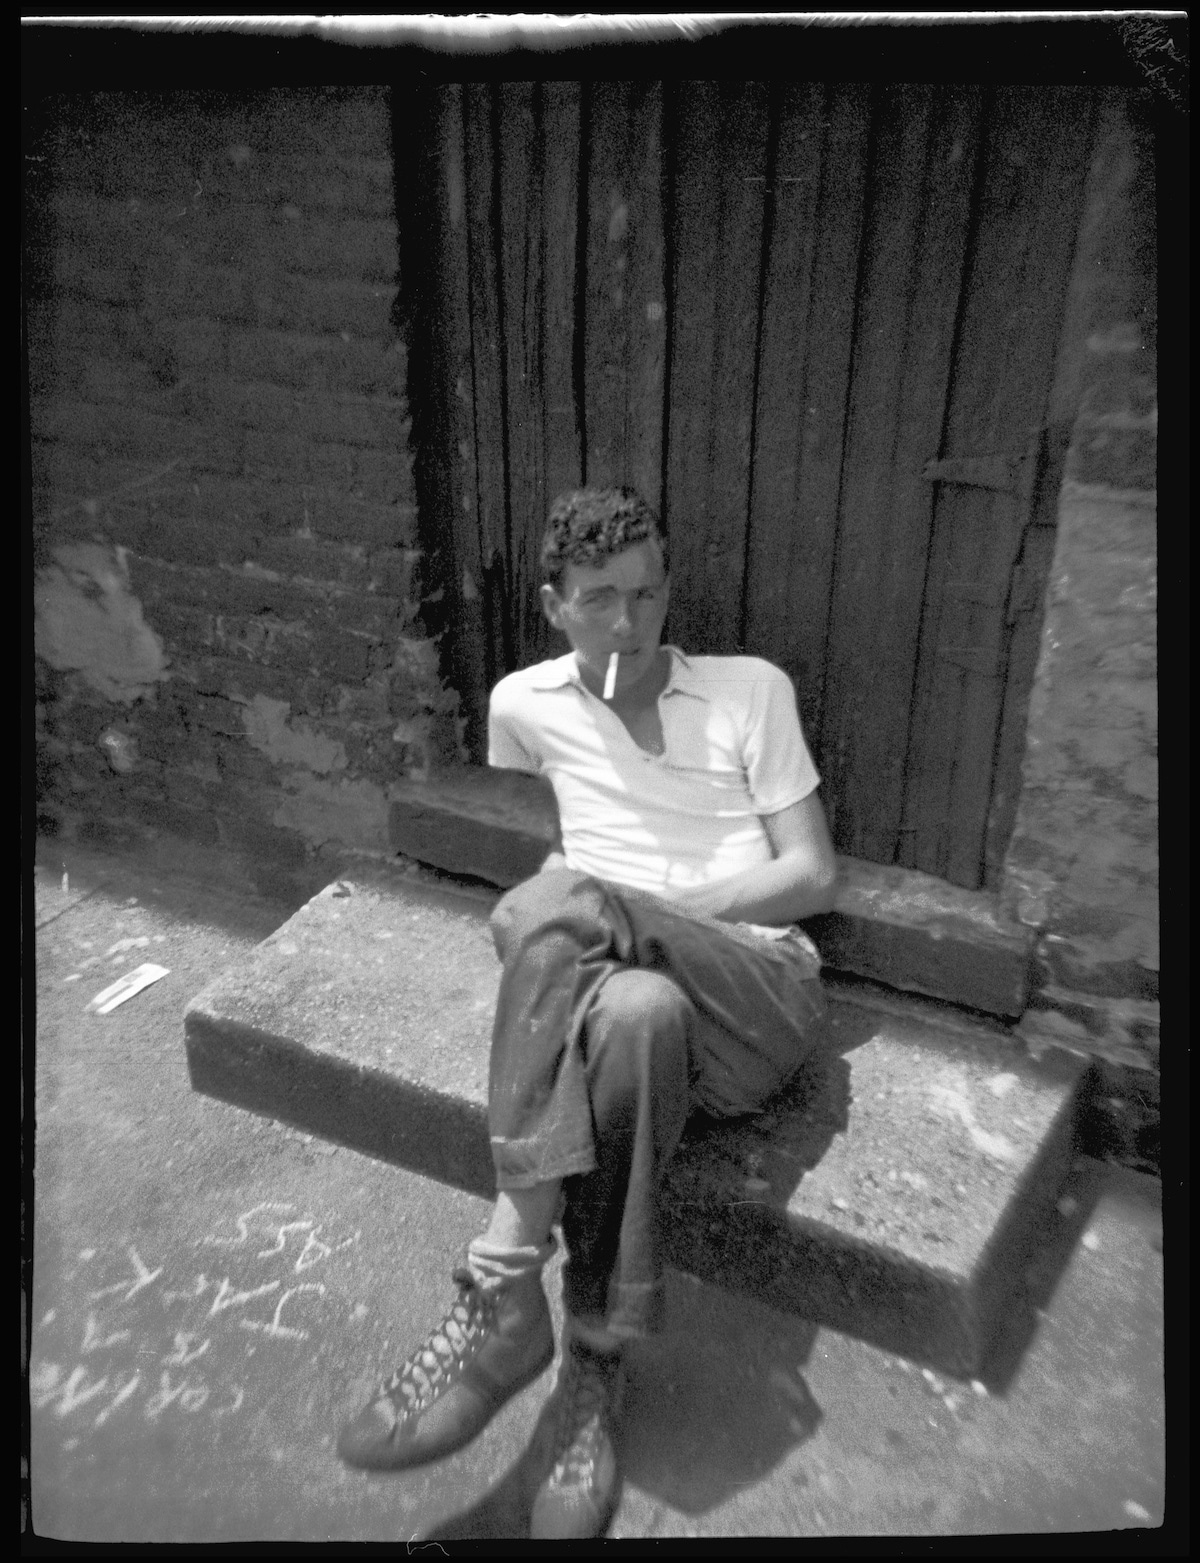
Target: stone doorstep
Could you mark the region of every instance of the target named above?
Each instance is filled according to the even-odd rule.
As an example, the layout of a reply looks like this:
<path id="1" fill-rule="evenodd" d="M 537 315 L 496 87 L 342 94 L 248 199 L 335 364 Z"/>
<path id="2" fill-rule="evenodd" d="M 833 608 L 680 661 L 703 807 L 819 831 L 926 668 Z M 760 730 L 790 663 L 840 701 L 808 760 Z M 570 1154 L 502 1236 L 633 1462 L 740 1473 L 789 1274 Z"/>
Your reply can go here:
<path id="1" fill-rule="evenodd" d="M 667 1174 L 663 1197 L 668 1258 L 674 1267 L 962 1377 L 978 1375 L 988 1346 L 1022 1281 L 1030 1243 L 1056 1198 L 1070 1163 L 1082 1062 L 1059 1053 L 1036 1062 L 997 1027 L 947 1013 L 906 1014 L 831 994 L 824 1045 L 801 1079 L 754 1120 L 693 1123 Z M 186 1009 L 185 1038 L 191 1083 L 197 1090 L 488 1198 L 494 1193 L 486 1120 L 490 1023 L 500 974 L 486 921 L 496 895 L 424 884 L 383 865 L 364 866 L 324 889 L 236 967 L 216 978 Z"/>
<path id="2" fill-rule="evenodd" d="M 1036 930 L 1002 916 L 994 894 L 962 890 L 927 874 L 842 857 L 835 910 L 808 922 L 828 968 L 1006 1017 L 1020 1016 L 1028 1001 Z M 428 782 L 398 784 L 389 807 L 389 840 L 394 851 L 453 874 L 470 874 L 507 889 L 536 873 L 557 835 L 557 813 L 549 789 L 534 778 L 480 767 L 456 767 L 435 774 Z"/>

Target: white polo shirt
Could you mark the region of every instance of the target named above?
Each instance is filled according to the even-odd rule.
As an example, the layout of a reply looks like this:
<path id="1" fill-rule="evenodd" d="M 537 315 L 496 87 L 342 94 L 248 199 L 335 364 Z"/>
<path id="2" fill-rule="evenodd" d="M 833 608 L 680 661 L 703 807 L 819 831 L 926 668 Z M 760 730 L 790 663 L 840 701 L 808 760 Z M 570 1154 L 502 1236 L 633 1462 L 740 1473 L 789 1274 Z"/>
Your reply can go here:
<path id="1" fill-rule="evenodd" d="M 670 646 L 671 672 L 659 702 L 665 753 L 655 757 L 639 747 L 615 713 L 582 683 L 574 652 L 507 675 L 492 690 L 489 715 L 489 764 L 549 777 L 558 801 L 565 861 L 570 868 L 671 899 L 671 891 L 720 880 L 774 857 L 761 818 L 796 804 L 816 789 L 820 781 L 802 732 L 790 678 L 774 665 L 755 657 L 688 656 Z"/>

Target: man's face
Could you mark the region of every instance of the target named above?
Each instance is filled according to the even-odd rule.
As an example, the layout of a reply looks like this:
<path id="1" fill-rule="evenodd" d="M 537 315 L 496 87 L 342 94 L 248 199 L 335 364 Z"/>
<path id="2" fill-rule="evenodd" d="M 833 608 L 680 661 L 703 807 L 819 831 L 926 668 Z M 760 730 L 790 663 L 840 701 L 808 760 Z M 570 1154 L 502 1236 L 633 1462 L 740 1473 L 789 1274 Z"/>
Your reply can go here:
<path id="1" fill-rule="evenodd" d="M 546 584 L 541 589 L 542 601 L 549 623 L 566 636 L 584 669 L 603 682 L 611 652 L 620 652 L 617 688 L 627 688 L 648 672 L 655 662 L 668 606 L 669 585 L 658 544 L 645 540 L 618 553 L 597 567 L 568 564 L 561 594 Z"/>

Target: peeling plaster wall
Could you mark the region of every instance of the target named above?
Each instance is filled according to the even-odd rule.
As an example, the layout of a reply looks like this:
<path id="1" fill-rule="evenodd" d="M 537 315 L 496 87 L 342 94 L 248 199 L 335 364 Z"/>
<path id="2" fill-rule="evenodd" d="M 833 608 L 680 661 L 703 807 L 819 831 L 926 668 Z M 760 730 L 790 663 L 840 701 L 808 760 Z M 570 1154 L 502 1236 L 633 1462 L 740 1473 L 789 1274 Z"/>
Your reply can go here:
<path id="1" fill-rule="evenodd" d="M 302 719 L 293 724 L 288 723 L 290 704 L 286 701 L 272 699 L 260 693 L 242 710 L 247 737 L 252 746 L 275 762 L 324 775 L 333 770 L 345 770 L 347 763 L 345 748 L 340 741 L 325 736 Z"/>
<path id="2" fill-rule="evenodd" d="M 330 843 L 389 854 L 392 850 L 388 830 L 390 793 L 376 784 L 345 778 L 330 781 L 298 770 L 285 781 L 285 795 L 274 810 L 273 820 L 277 826 L 296 831 L 315 847 Z"/>
<path id="3" fill-rule="evenodd" d="M 390 787 L 457 749 L 456 698 L 439 683 L 437 655 L 419 620 L 422 585 L 406 394 L 407 353 L 392 324 L 398 253 L 388 93 L 370 87 L 169 94 L 103 92 L 52 99 L 37 106 L 29 162 L 28 320 L 35 544 L 39 825 L 99 837 L 128 829 L 170 831 L 239 848 L 285 873 L 324 841 L 385 850 Z"/>
<path id="4" fill-rule="evenodd" d="M 168 678 L 162 639 L 145 622 L 140 601 L 131 594 L 124 550 L 84 543 L 60 545 L 53 550 L 54 563 L 37 572 L 35 591 L 35 652 L 58 672 L 78 671 L 87 685 L 106 699 L 126 706 L 151 695 L 157 683 Z"/>
<path id="5" fill-rule="evenodd" d="M 1003 898 L 1017 918 L 1038 929 L 1035 997 L 1021 1027 L 1030 1038 L 1064 1042 L 1124 1066 L 1158 1063 L 1158 819 L 1157 806 L 1156 479 L 1157 429 L 1154 166 L 1152 133 L 1126 97 L 1113 93 L 1106 104 L 1073 284 L 1075 357 L 1060 368 L 1060 396 L 1078 408 L 1058 507 L 1058 529 L 1039 660 L 1030 707 L 1021 799 L 1006 864 Z"/>

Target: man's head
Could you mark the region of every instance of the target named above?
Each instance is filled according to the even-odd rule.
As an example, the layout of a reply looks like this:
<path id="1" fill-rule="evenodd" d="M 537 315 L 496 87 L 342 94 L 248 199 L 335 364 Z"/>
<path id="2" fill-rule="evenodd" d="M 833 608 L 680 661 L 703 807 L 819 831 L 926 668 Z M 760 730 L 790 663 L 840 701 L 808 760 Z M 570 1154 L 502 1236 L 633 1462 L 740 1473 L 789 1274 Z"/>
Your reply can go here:
<path id="1" fill-rule="evenodd" d="M 559 495 L 551 509 L 541 551 L 542 579 L 562 596 L 567 567 L 572 564 L 595 567 L 628 548 L 647 540 L 658 545 L 665 575 L 668 569 L 668 544 L 657 515 L 634 489 L 626 487 L 582 488 Z"/>
<path id="2" fill-rule="evenodd" d="M 584 488 L 559 496 L 551 510 L 541 558 L 543 569 L 542 601 L 550 624 L 565 634 L 583 667 L 601 681 L 611 652 L 620 652 L 618 687 L 627 687 L 649 671 L 657 653 L 667 609 L 667 542 L 654 511 L 630 488 Z"/>

